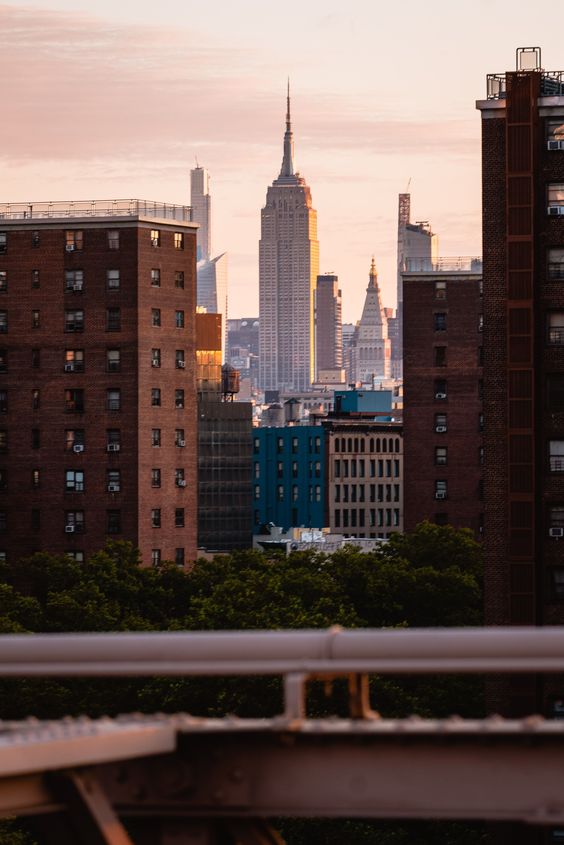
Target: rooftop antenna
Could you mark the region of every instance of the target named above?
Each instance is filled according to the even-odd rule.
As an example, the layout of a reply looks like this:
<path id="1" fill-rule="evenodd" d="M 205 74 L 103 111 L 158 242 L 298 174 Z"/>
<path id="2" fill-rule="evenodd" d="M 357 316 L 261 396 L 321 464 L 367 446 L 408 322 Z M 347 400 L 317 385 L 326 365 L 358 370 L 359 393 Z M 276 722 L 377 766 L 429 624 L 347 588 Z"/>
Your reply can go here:
<path id="1" fill-rule="evenodd" d="M 196 168 L 199 169 L 199 164 L 198 159 L 196 154 L 195 156 Z"/>
<path id="2" fill-rule="evenodd" d="M 412 181 L 411 177 L 409 177 L 407 184 L 407 185 L 405 193 L 409 193 L 411 181 Z"/>

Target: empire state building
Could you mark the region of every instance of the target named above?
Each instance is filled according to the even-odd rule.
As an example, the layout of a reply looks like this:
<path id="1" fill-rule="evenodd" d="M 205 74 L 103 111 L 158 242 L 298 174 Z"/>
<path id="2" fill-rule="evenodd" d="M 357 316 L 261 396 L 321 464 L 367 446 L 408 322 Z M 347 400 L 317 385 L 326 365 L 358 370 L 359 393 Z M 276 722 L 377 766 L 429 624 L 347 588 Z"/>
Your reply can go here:
<path id="1" fill-rule="evenodd" d="M 266 203 L 261 212 L 261 237 L 259 247 L 259 350 L 260 386 L 264 389 L 304 391 L 309 389 L 314 378 L 314 297 L 316 281 L 319 270 L 319 247 L 317 239 L 317 216 L 312 204 L 310 189 L 299 173 L 294 172 L 293 151 L 293 136 L 291 124 L 289 86 L 288 89 L 286 123 L 283 158 L 280 174 L 267 189 Z"/>

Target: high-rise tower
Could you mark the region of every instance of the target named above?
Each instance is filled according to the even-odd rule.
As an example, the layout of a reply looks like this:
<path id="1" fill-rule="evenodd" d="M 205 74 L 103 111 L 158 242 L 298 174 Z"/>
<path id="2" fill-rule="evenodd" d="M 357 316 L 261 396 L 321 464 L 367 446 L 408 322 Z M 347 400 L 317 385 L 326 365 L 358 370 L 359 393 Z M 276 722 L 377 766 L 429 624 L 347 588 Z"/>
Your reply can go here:
<path id="1" fill-rule="evenodd" d="M 291 124 L 289 86 L 282 166 L 278 177 L 267 190 L 266 203 L 261 213 L 261 238 L 259 246 L 260 374 L 260 386 L 264 389 L 308 390 L 314 378 L 315 357 L 314 350 L 314 298 L 316 278 L 319 270 L 319 250 L 317 238 L 317 217 L 312 205 L 310 190 L 305 181 L 294 169 L 293 156 L 293 136 Z"/>
<path id="2" fill-rule="evenodd" d="M 334 377 L 343 369 L 342 314 L 342 297 L 338 277 L 333 274 L 326 274 L 317 276 L 316 293 L 316 357 L 317 377 L 318 381 L 321 373 L 327 374 L 332 373 Z"/>
<path id="3" fill-rule="evenodd" d="M 354 372 L 354 381 L 362 383 L 369 383 L 376 379 L 386 379 L 390 377 L 390 340 L 388 339 L 387 322 L 382 306 L 375 262 L 372 257 L 365 302 L 361 319 L 356 328 L 355 345 L 353 352 Z"/>
<path id="4" fill-rule="evenodd" d="M 192 218 L 199 226 L 197 237 L 197 305 L 208 313 L 217 313 L 222 315 L 222 354 L 225 359 L 228 312 L 228 298 L 227 253 L 223 253 L 212 258 L 211 227 L 211 208 L 210 179 L 208 170 L 199 166 L 191 170 L 191 196 Z"/>

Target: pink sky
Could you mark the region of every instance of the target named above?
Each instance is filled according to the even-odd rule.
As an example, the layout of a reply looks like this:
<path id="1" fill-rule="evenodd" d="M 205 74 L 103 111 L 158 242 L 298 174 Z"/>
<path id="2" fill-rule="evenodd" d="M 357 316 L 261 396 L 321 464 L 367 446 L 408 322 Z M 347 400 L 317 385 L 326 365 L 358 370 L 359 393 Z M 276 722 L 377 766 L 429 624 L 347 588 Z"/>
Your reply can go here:
<path id="1" fill-rule="evenodd" d="M 189 203 L 189 172 L 196 158 L 212 175 L 214 252 L 230 252 L 230 316 L 258 313 L 258 245 L 261 209 L 268 185 L 278 174 L 282 152 L 285 76 L 291 75 L 296 163 L 309 184 L 318 213 L 321 271 L 335 271 L 341 279 L 345 321 L 360 317 L 371 254 L 375 255 L 386 305 L 395 305 L 396 197 L 411 177 L 413 219 L 428 219 L 439 236 L 442 254 L 465 255 L 481 253 L 479 117 L 473 102 L 485 94 L 485 74 L 513 68 L 515 47 L 541 44 L 546 68 L 564 69 L 564 54 L 559 45 L 564 15 L 562 4 L 551 5 L 550 17 L 537 14 L 530 3 L 518 0 L 440 0 L 391 4 L 386 0 L 315 0 L 275 3 L 256 0 L 159 0 L 96 0 L 0 0 L 0 71 L 3 82 L 0 118 L 0 202 L 137 197 Z"/>

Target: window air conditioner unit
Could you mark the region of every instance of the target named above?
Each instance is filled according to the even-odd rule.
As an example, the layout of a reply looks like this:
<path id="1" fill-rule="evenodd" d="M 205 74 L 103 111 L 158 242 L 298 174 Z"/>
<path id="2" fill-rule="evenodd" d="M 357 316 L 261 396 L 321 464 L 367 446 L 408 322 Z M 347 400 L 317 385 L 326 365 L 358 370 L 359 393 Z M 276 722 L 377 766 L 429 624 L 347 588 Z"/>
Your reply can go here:
<path id="1" fill-rule="evenodd" d="M 564 528 L 560 527 L 551 527 L 549 530 L 549 536 L 553 538 L 560 538 L 564 537 Z"/>
<path id="2" fill-rule="evenodd" d="M 183 360 L 177 360 L 176 364 L 177 368 L 181 368 L 181 369 L 185 368 L 185 361 Z"/>
<path id="3" fill-rule="evenodd" d="M 445 491 L 436 491 L 435 495 L 435 499 L 440 500 L 445 500 L 447 495 Z"/>
<path id="4" fill-rule="evenodd" d="M 187 483 L 187 481 L 183 479 L 178 479 L 176 483 L 178 487 L 186 487 Z"/>
<path id="5" fill-rule="evenodd" d="M 83 444 L 76 444 L 74 445 L 73 446 L 73 451 L 76 453 L 80 453 L 84 452 L 84 448 L 85 448 Z"/>
<path id="6" fill-rule="evenodd" d="M 109 443 L 107 446 L 107 451 L 110 452 L 119 452 L 120 450 L 120 444 L 118 443 Z"/>
<path id="7" fill-rule="evenodd" d="M 108 488 L 108 492 L 112 493 L 116 493 L 120 491 L 120 486 L 117 484 L 109 484 L 107 490 Z"/>
<path id="8" fill-rule="evenodd" d="M 564 141 L 560 140 L 550 140 L 547 142 L 547 146 L 548 150 L 563 150 L 564 148 Z"/>
<path id="9" fill-rule="evenodd" d="M 185 444 L 185 440 L 179 440 L 177 444 L 180 447 L 185 447 L 186 443 Z"/>
<path id="10" fill-rule="evenodd" d="M 152 359 L 152 367 L 154 367 L 158 368 L 160 365 L 158 359 Z"/>
<path id="11" fill-rule="evenodd" d="M 67 372 L 73 372 L 75 368 L 75 367 L 74 363 L 68 363 L 64 365 L 64 371 Z"/>
<path id="12" fill-rule="evenodd" d="M 548 215 L 551 216 L 557 216 L 564 215 L 564 206 L 559 206 L 553 205 L 555 206 L 549 206 L 548 209 Z"/>
<path id="13" fill-rule="evenodd" d="M 158 247 L 159 245 L 159 241 L 157 238 L 153 238 L 151 241 L 151 242 L 154 247 Z"/>
<path id="14" fill-rule="evenodd" d="M 75 251 L 75 245 L 73 244 L 66 244 L 66 250 L 67 252 L 71 252 Z"/>
<path id="15" fill-rule="evenodd" d="M 73 291 L 82 291 L 83 287 L 82 283 L 77 283 L 73 284 Z"/>
<path id="16" fill-rule="evenodd" d="M 75 531 L 75 526 L 73 525 L 66 525 L 65 528 L 65 533 L 74 533 Z"/>
<path id="17" fill-rule="evenodd" d="M 448 399 L 447 398 L 447 394 L 442 392 L 437 392 L 435 395 L 435 399 L 442 400 Z"/>
<path id="18" fill-rule="evenodd" d="M 447 432 L 447 426 L 443 425 L 439 425 L 435 427 L 435 431 L 438 433 L 443 433 Z"/>

